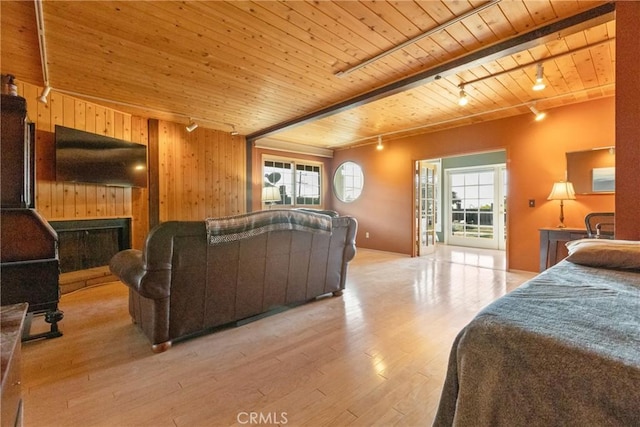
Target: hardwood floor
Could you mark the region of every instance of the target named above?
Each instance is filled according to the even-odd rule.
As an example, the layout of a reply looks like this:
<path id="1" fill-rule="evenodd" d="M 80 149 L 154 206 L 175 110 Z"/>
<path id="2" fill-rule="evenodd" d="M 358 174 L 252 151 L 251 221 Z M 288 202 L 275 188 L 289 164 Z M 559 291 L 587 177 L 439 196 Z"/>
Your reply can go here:
<path id="1" fill-rule="evenodd" d="M 484 306 L 535 275 L 527 272 L 504 272 L 504 252 L 440 246 L 436 254 L 421 258 L 361 249 L 350 266 L 347 287 L 342 297 L 327 297 L 239 327 L 176 343 L 169 351 L 155 355 L 146 339 L 130 320 L 127 307 L 127 288 L 118 281 L 64 295 L 59 305 L 66 315 L 60 325 L 64 337 L 23 344 L 24 426 L 165 426 L 288 425 L 292 426 L 389 425 L 431 425 L 438 402 L 451 344 L 458 331 Z"/>

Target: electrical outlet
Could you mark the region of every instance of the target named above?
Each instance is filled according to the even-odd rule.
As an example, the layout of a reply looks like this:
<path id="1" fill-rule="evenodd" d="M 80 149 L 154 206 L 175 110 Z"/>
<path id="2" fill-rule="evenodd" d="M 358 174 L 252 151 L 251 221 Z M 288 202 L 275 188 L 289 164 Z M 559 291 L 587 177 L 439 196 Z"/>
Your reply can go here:
<path id="1" fill-rule="evenodd" d="M 365 238 L 367 238 L 367 240 L 370 236 L 368 231 L 366 232 L 365 233 Z"/>
<path id="2" fill-rule="evenodd" d="M 528 204 L 530 208 L 531 206 L 531 208 L 535 207 L 535 199 L 529 199 Z"/>

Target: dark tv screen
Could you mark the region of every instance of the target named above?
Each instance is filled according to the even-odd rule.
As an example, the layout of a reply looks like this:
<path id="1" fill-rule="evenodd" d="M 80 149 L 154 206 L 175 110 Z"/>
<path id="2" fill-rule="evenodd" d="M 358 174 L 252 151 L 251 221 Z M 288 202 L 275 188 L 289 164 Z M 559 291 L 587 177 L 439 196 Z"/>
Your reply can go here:
<path id="1" fill-rule="evenodd" d="M 145 145 L 139 144 L 56 125 L 55 130 L 56 162 L 56 181 L 90 183 L 116 186 L 133 187 L 147 187 L 147 150 Z"/>

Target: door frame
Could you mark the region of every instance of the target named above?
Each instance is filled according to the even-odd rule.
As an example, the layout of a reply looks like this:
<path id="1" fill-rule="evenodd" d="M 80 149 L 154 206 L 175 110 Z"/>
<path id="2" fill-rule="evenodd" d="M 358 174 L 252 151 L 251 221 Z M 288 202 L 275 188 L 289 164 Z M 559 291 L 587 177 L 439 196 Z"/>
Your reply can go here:
<path id="1" fill-rule="evenodd" d="M 435 252 L 435 245 L 438 241 L 437 231 L 440 223 L 438 219 L 440 212 L 438 208 L 438 200 L 440 196 L 440 192 L 439 187 L 441 183 L 441 160 L 416 160 L 414 163 L 414 174 L 413 197 L 414 202 L 413 213 L 413 241 L 412 256 L 423 256 Z M 432 244 L 423 245 L 422 235 L 423 231 L 422 219 L 423 209 L 422 204 L 423 198 L 421 194 L 422 190 L 422 178 L 421 174 L 423 166 L 430 166 L 429 169 L 433 171 L 433 187 L 432 200 L 433 218 L 432 235 L 430 240 Z"/>

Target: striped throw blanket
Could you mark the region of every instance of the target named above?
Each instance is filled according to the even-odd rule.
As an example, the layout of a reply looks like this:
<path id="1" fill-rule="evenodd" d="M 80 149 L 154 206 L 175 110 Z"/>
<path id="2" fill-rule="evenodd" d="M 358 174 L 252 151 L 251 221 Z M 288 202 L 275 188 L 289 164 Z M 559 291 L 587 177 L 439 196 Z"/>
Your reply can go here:
<path id="1" fill-rule="evenodd" d="M 330 216 L 302 211 L 280 209 L 282 210 L 268 210 L 221 218 L 205 218 L 207 237 L 207 241 L 211 245 L 234 241 L 276 230 L 297 230 L 317 233 L 332 234 L 332 220 Z"/>

